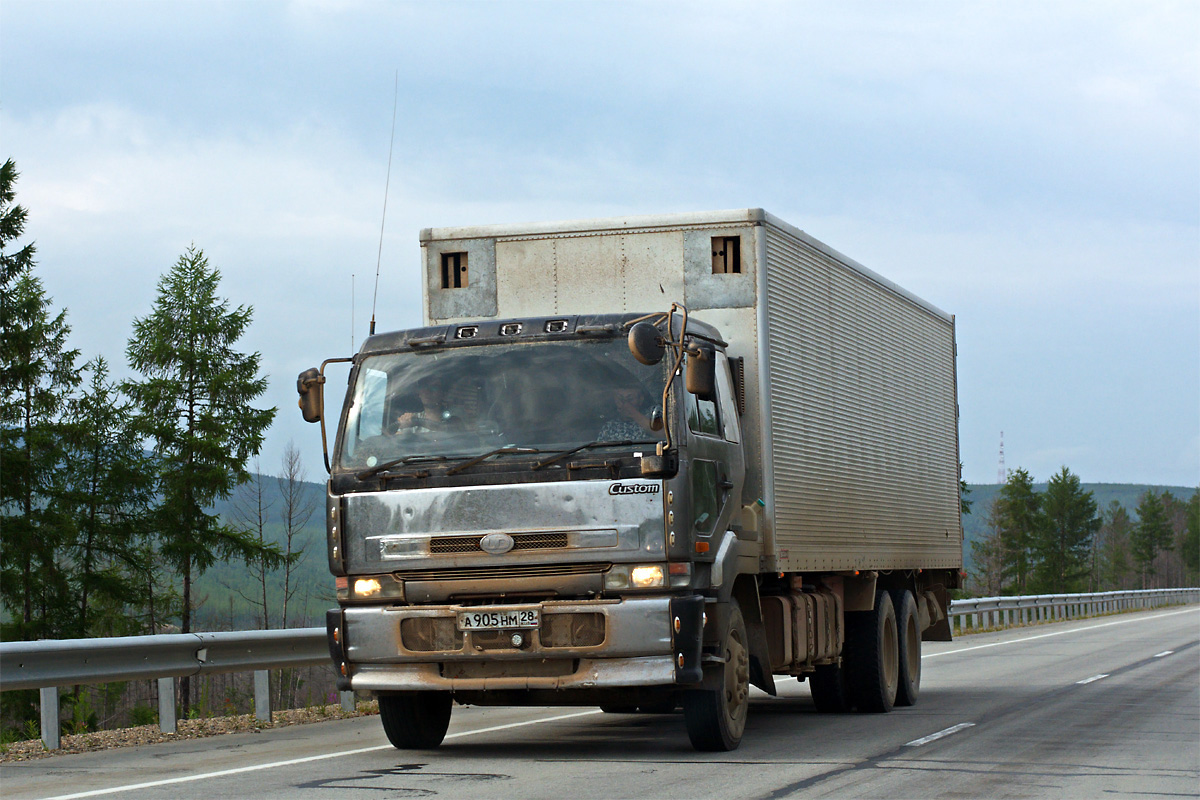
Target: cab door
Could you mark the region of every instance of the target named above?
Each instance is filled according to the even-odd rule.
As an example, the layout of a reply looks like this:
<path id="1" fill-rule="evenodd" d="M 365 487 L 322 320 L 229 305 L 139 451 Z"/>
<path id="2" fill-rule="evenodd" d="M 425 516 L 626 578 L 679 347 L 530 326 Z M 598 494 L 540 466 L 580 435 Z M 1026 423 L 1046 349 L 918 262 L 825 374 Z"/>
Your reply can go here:
<path id="1" fill-rule="evenodd" d="M 740 439 L 740 427 L 732 391 L 728 362 L 724 353 L 719 353 L 717 359 L 716 397 L 704 399 L 683 390 L 684 418 L 687 430 L 687 456 L 689 463 L 689 494 L 691 502 L 692 536 L 697 543 L 709 542 L 708 554 L 713 555 L 721 534 L 730 527 L 731 519 L 738 508 L 745 476 L 745 464 Z"/>

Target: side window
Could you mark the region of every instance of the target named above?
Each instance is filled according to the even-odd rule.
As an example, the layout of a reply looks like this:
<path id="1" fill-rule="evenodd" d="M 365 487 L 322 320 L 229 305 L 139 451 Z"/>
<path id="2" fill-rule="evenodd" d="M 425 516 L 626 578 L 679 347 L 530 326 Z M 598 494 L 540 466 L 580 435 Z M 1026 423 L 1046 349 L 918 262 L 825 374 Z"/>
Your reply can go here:
<path id="1" fill-rule="evenodd" d="M 692 465 L 692 501 L 695 529 L 697 533 L 711 533 L 715 526 L 719 509 L 717 482 L 717 464 L 711 461 L 696 460 Z"/>
<path id="2" fill-rule="evenodd" d="M 716 436 L 721 436 L 717 406 L 714 401 L 703 400 L 689 393 L 685 393 L 687 414 L 689 427 L 691 432 Z"/>
<path id="3" fill-rule="evenodd" d="M 343 459 L 353 459 L 358 446 L 363 440 L 380 435 L 383 431 L 383 426 L 387 388 L 387 372 L 363 367 L 362 372 L 356 384 L 355 392 L 347 420 L 347 435 L 344 441 Z"/>
<path id="4" fill-rule="evenodd" d="M 382 434 L 387 388 L 387 373 L 379 370 L 366 369 L 358 381 L 362 391 L 358 404 L 357 431 L 359 440 Z"/>
<path id="5" fill-rule="evenodd" d="M 740 442 L 739 420 L 737 410 L 737 404 L 728 359 L 724 353 L 720 353 L 716 364 L 717 384 L 720 403 L 720 418 L 723 423 L 724 436 L 727 441 L 734 442 Z"/>

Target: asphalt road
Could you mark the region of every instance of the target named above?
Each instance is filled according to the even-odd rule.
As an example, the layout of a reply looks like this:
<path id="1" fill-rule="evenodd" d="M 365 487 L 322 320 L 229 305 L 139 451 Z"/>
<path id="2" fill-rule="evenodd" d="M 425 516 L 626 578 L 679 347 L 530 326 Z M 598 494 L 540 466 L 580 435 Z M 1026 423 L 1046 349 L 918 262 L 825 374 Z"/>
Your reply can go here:
<path id="1" fill-rule="evenodd" d="M 885 715 L 817 715 L 804 684 L 783 679 L 779 698 L 756 693 L 742 746 L 731 754 L 698 754 L 690 749 L 681 715 L 608 715 L 591 708 L 496 709 L 456 707 L 447 741 L 436 751 L 400 752 L 387 745 L 377 718 L 371 717 L 99 753 L 62 756 L 0 766 L 0 795 L 7 800 L 98 797 L 153 798 L 493 798 L 575 800 L 624 798 L 943 797 L 1200 797 L 1200 609 L 1194 606 L 970 636 L 951 643 L 926 643 L 920 703 Z"/>

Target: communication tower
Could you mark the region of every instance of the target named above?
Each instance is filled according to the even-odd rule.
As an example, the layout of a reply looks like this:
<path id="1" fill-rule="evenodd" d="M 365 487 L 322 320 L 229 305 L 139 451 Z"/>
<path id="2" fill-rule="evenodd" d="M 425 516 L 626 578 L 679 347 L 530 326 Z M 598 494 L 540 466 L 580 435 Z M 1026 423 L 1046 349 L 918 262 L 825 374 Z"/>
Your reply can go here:
<path id="1" fill-rule="evenodd" d="M 1007 476 L 1005 464 L 1004 443 L 1004 434 L 1001 430 L 1000 436 L 998 467 L 997 479 L 998 477 L 998 484 L 1002 485 L 1007 481 Z"/>

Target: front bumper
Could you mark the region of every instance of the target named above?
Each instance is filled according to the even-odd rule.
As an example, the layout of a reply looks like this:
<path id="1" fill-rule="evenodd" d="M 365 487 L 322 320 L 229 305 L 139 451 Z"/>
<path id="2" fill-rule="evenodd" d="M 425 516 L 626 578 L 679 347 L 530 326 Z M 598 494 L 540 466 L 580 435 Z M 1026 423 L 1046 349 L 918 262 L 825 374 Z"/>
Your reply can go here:
<path id="1" fill-rule="evenodd" d="M 704 602 L 702 596 L 633 598 L 587 601 L 553 601 L 508 606 L 504 609 L 537 608 L 542 622 L 541 628 L 524 631 L 520 646 L 513 645 L 509 632 L 459 632 L 454 624 L 459 611 L 480 609 L 458 605 L 349 607 L 329 612 L 328 621 L 331 651 L 343 676 L 341 687 L 374 692 L 429 690 L 454 691 L 546 689 L 556 690 L 661 686 L 698 683 L 701 679 L 700 658 Z"/>

